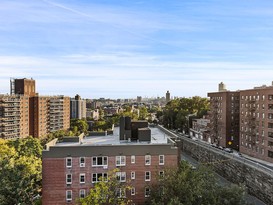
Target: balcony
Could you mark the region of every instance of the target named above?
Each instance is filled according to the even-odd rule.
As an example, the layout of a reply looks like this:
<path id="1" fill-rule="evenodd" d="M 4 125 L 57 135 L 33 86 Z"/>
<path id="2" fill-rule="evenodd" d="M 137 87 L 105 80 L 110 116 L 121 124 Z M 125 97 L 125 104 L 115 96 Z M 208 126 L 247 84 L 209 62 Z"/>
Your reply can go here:
<path id="1" fill-rule="evenodd" d="M 5 107 L 4 110 L 6 112 L 20 112 L 20 107 Z"/>
<path id="2" fill-rule="evenodd" d="M 3 118 L 3 121 L 6 122 L 16 121 L 20 121 L 20 117 L 9 117 L 7 118 Z"/>
<path id="3" fill-rule="evenodd" d="M 6 131 L 15 131 L 16 133 L 16 130 L 20 127 L 9 126 L 11 127 L 4 127 L 3 130 Z"/>
<path id="4" fill-rule="evenodd" d="M 3 97 L 2 102 L 10 102 L 11 103 L 16 102 L 20 102 L 20 98 L 4 98 Z"/>
<path id="5" fill-rule="evenodd" d="M 16 116 L 20 116 L 20 112 L 12 112 L 10 113 L 4 113 L 4 117 L 9 117 Z"/>

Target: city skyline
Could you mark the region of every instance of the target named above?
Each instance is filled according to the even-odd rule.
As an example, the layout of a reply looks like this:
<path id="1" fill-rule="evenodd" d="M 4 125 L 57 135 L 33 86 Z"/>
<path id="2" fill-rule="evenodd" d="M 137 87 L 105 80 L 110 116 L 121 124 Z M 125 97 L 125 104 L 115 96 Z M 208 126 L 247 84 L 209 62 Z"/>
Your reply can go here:
<path id="1" fill-rule="evenodd" d="M 221 81 L 226 84 L 228 90 L 248 89 L 265 84 L 271 85 L 273 70 L 272 54 L 273 50 L 273 2 L 264 0 L 260 1 L 235 0 L 220 2 L 213 0 L 181 2 L 176 0 L 164 1 L 105 1 L 65 0 L 15 1 L 2 0 L 0 4 L 0 81 L 1 85 L 0 93 L 4 94 L 9 92 L 9 78 L 34 78 L 37 83 L 37 91 L 42 95 L 67 95 L 72 97 L 78 94 L 85 98 L 97 98 L 101 97 L 120 98 L 136 98 L 136 96 L 164 96 L 168 89 L 172 96 L 187 97 L 198 95 L 204 97 L 210 92 L 216 92 Z"/>

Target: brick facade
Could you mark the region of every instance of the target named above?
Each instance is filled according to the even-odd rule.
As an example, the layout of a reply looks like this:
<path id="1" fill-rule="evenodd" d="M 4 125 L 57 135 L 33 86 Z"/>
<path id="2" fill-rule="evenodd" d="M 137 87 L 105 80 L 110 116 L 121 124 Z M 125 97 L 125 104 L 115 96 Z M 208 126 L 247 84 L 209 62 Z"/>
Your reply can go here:
<path id="1" fill-rule="evenodd" d="M 210 124 L 209 128 L 210 132 L 210 136 L 212 139 L 212 143 L 218 140 L 220 145 L 224 147 L 230 147 L 238 150 L 243 153 L 253 157 L 273 163 L 273 86 L 260 86 L 262 87 L 257 87 L 247 90 L 242 90 L 234 92 L 223 90 L 213 93 L 208 93 L 210 100 Z M 231 146 L 227 143 L 231 141 Z"/>
<path id="2" fill-rule="evenodd" d="M 149 187 L 154 182 L 158 179 L 159 171 L 163 171 L 167 167 L 177 167 L 178 162 L 177 155 L 164 155 L 164 165 L 159 165 L 159 155 L 151 155 L 151 165 L 145 165 L 145 155 L 135 156 L 135 163 L 131 163 L 131 155 L 126 155 L 126 162 L 125 166 L 116 166 L 116 156 L 108 156 L 108 167 L 92 167 L 92 157 L 85 157 L 85 167 L 80 167 L 80 157 L 72 157 L 72 168 L 66 168 L 66 158 L 47 158 L 43 159 L 43 205 L 49 205 L 76 204 L 76 201 L 79 197 L 79 193 L 81 189 L 86 190 L 87 195 L 94 184 L 92 182 L 92 173 L 104 173 L 117 168 L 122 172 L 126 172 L 126 181 L 130 181 L 130 185 L 135 188 L 135 195 L 132 196 L 131 193 L 126 193 L 126 197 L 130 198 L 136 205 L 144 204 L 145 200 L 145 187 Z M 67 203 L 66 199 L 66 190 L 72 190 L 72 201 Z M 67 186 L 66 182 L 66 174 L 72 174 L 72 184 Z M 151 171 L 151 181 L 145 181 L 145 171 Z M 81 173 L 85 175 L 85 183 L 80 184 L 79 178 Z M 135 179 L 131 179 L 131 172 L 135 172 Z"/>

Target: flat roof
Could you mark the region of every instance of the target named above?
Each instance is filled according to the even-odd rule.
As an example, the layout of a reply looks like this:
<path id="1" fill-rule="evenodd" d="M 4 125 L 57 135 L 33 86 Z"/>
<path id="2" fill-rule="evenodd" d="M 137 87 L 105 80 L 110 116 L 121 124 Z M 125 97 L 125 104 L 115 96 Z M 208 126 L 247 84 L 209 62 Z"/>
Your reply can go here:
<path id="1" fill-rule="evenodd" d="M 138 145 L 151 144 L 168 144 L 168 139 L 171 137 L 165 133 L 158 128 L 154 127 L 149 127 L 151 130 L 151 141 L 147 142 L 148 141 L 137 141 L 119 140 L 119 127 L 115 127 L 112 135 L 102 136 L 87 136 L 82 139 L 81 143 L 77 142 L 56 142 L 55 147 L 76 146 L 89 146 L 110 145 Z"/>

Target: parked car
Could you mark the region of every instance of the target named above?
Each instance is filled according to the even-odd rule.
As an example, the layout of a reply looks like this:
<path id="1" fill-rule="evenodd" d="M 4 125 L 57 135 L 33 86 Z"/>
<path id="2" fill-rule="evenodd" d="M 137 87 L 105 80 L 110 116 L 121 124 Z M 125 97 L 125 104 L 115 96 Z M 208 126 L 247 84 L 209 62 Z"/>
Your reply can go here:
<path id="1" fill-rule="evenodd" d="M 217 148 L 217 145 L 215 144 L 211 144 L 211 146 Z"/>
<path id="2" fill-rule="evenodd" d="M 225 149 L 221 146 L 216 147 L 221 150 L 223 150 Z"/>
<path id="3" fill-rule="evenodd" d="M 243 157 L 241 153 L 239 152 L 234 152 L 233 154 L 240 157 Z"/>
<path id="4" fill-rule="evenodd" d="M 224 148 L 224 152 L 225 151 L 229 153 L 232 153 L 234 151 L 230 148 Z"/>

